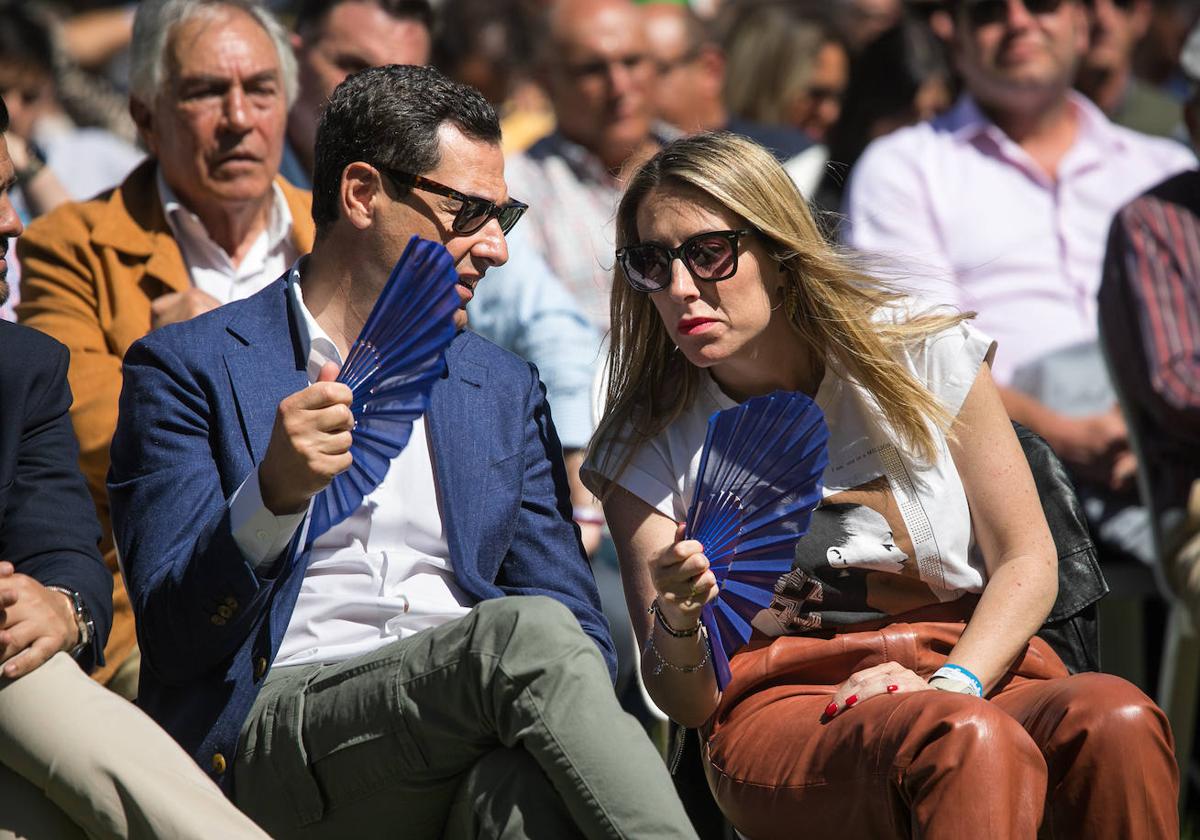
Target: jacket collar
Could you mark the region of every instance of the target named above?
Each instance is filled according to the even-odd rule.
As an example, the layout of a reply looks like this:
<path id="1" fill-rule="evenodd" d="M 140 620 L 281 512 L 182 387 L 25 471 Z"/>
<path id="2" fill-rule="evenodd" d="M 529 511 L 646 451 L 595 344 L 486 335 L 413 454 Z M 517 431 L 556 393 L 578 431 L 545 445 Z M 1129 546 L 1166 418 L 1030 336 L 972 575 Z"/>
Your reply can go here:
<path id="1" fill-rule="evenodd" d="M 98 248 L 108 248 L 145 261 L 145 279 L 156 280 L 171 291 L 182 292 L 192 286 L 188 270 L 164 214 L 156 181 L 157 163 L 149 157 L 133 171 L 119 187 L 110 193 L 104 214 L 91 233 L 92 244 Z M 299 190 L 277 177 L 292 216 L 292 241 L 300 253 L 306 253 L 312 249 L 314 234 L 311 213 L 311 195 L 305 191 Z"/>

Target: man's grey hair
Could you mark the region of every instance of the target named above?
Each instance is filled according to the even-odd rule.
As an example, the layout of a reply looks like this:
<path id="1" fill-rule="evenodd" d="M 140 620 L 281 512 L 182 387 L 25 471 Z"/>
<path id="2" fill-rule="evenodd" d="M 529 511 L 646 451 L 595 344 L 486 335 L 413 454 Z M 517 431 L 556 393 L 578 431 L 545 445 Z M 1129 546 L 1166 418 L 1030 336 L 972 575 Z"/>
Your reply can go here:
<path id="1" fill-rule="evenodd" d="M 221 9 L 240 9 L 252 17 L 268 35 L 278 55 L 281 78 L 287 105 L 291 106 L 297 95 L 297 65 L 287 32 L 271 13 L 255 0 L 142 0 L 138 6 L 133 26 L 130 57 L 130 87 L 132 97 L 149 106 L 162 90 L 168 53 L 167 48 L 170 36 L 177 27 L 193 19 L 210 15 Z"/>

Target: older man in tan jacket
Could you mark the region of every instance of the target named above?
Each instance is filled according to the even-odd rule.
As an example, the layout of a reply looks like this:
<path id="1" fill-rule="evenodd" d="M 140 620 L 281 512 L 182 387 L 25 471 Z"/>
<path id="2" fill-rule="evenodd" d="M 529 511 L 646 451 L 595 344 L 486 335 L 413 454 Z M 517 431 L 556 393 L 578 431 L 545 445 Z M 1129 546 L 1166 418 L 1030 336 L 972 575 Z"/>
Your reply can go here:
<path id="1" fill-rule="evenodd" d="M 141 4 L 135 21 L 131 63 L 131 111 L 151 156 L 114 191 L 87 202 L 66 204 L 32 224 L 18 246 L 23 272 L 18 319 L 51 335 L 71 349 L 69 380 L 75 399 L 70 413 L 80 443 L 81 461 L 104 531 L 103 549 L 114 578 L 114 624 L 98 679 L 128 697 L 135 694 L 138 662 L 132 612 L 121 580 L 111 534 L 105 482 L 122 381 L 121 362 L 127 347 L 152 329 L 196 315 L 227 302 L 249 296 L 279 276 L 313 244 L 310 194 L 292 188 L 278 176 L 288 106 L 295 96 L 295 62 L 285 34 L 276 21 L 253 0 L 168 0 Z"/>

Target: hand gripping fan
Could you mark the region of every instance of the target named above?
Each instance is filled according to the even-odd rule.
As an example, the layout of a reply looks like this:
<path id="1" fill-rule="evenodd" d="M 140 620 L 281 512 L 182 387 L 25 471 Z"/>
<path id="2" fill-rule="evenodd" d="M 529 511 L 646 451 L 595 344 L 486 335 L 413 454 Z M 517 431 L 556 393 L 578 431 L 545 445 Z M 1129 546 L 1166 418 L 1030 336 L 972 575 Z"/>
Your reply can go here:
<path id="1" fill-rule="evenodd" d="M 821 476 L 828 462 L 827 450 L 828 432 L 822 410 L 805 394 L 777 391 L 711 415 L 702 453 L 693 501 L 688 513 L 685 538 L 701 541 L 720 590 L 717 598 L 702 608 L 701 619 L 707 629 L 718 687 L 723 690 L 730 680 L 729 658 L 751 637 L 753 616 L 771 604 L 777 579 L 792 569 L 794 543 L 807 532 L 813 511 L 822 499 Z"/>
<path id="2" fill-rule="evenodd" d="M 413 236 L 399 259 L 347 357 L 336 380 L 347 384 L 354 394 L 351 409 L 355 419 L 350 451 L 354 463 L 314 498 L 307 539 L 310 543 L 350 515 L 382 481 L 393 459 L 407 446 L 414 421 L 428 409 L 432 386 L 445 368 L 444 353 L 456 333 L 452 314 L 462 303 L 455 289 L 457 275 L 452 258 L 442 245 Z"/>

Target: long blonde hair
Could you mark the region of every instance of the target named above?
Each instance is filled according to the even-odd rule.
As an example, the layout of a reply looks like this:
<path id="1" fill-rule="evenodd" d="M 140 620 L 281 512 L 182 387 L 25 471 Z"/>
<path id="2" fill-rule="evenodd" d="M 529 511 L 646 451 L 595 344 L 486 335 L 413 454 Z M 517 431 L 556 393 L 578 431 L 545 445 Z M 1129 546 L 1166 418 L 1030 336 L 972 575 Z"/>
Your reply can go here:
<path id="1" fill-rule="evenodd" d="M 751 141 L 728 133 L 704 133 L 669 143 L 632 176 L 617 210 L 617 247 L 639 242 L 636 213 L 650 191 L 662 184 L 690 185 L 743 218 L 768 241 L 772 257 L 780 263 L 784 311 L 804 344 L 822 360 L 835 359 L 846 374 L 870 393 L 906 450 L 930 462 L 936 456 L 934 425 L 948 431 L 953 419 L 935 396 L 896 358 L 899 348 L 956 324 L 971 315 L 944 311 L 878 319 L 875 314 L 901 305 L 904 295 L 858 266 L 861 261 L 827 243 L 800 192 L 769 152 Z M 618 263 L 611 294 L 611 330 L 605 412 L 589 446 L 603 473 L 618 476 L 639 447 L 664 429 L 691 404 L 700 388 L 702 372 L 677 351 L 648 294 L 630 288 Z"/>

